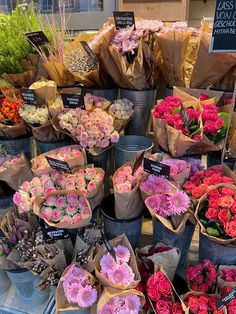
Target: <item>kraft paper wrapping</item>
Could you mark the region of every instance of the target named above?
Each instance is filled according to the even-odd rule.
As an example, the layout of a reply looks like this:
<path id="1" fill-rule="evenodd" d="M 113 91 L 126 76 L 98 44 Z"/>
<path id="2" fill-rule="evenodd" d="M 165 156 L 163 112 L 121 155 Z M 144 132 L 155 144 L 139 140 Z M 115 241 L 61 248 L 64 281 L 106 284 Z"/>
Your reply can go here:
<path id="1" fill-rule="evenodd" d="M 92 210 L 96 208 L 99 204 L 100 205 L 104 197 L 104 180 L 99 183 L 94 191 L 95 192 L 88 193 L 90 194 L 86 197 L 89 203 Z M 100 172 L 103 176 L 105 180 L 105 173 L 103 169 L 95 168 L 97 172 Z"/>
<path id="2" fill-rule="evenodd" d="M 43 219 L 41 215 L 41 209 L 45 200 L 46 199 L 42 198 L 36 197 L 35 202 L 33 207 L 33 211 L 35 215 L 42 219 L 50 226 L 58 228 L 71 229 L 75 229 L 84 227 L 88 225 L 89 225 L 92 216 L 92 212 L 88 201 L 86 199 L 88 207 L 90 209 L 90 213 L 81 215 L 82 218 L 80 223 L 74 224 L 66 224 L 62 222 L 54 223 L 54 222 Z M 65 190 L 58 190 L 54 191 L 47 195 L 52 195 L 56 196 L 60 195 L 77 194 L 79 197 L 80 195 L 77 190 L 69 190 L 71 191 Z"/>
<path id="3" fill-rule="evenodd" d="M 77 235 L 73 251 L 72 260 L 72 262 L 76 262 L 76 256 L 77 252 L 81 252 L 82 254 L 86 254 L 88 258 L 88 262 L 86 264 L 80 265 L 85 269 L 90 273 L 93 273 L 95 269 L 94 268 L 93 259 L 95 248 L 94 246 L 91 246 L 86 243 Z"/>
<path id="4" fill-rule="evenodd" d="M 52 125 L 51 120 L 49 120 L 43 125 L 36 127 L 30 125 L 31 127 L 32 133 L 35 139 L 40 141 L 43 142 L 48 142 L 60 140 L 64 140 L 66 137 L 67 136 L 63 133 L 56 131 Z"/>
<path id="5" fill-rule="evenodd" d="M 19 160 L 14 164 L 10 164 L 5 170 L 1 171 L 0 172 L 0 181 L 3 181 L 7 183 L 12 189 L 16 191 L 19 190 L 19 189 L 23 182 L 27 181 L 31 181 L 33 178 L 33 174 L 31 170 L 29 161 L 27 159 L 24 154 L 22 154 Z"/>
<path id="6" fill-rule="evenodd" d="M 107 22 L 103 24 L 103 27 L 93 36 L 96 38 L 95 42 L 92 43 L 92 50 L 98 55 L 99 55 L 101 50 L 104 43 L 104 37 L 108 35 L 107 34 L 111 32 L 114 33 L 115 31 L 114 19 L 113 18 L 109 18 Z M 105 31 L 106 28 L 106 33 Z"/>
<path id="7" fill-rule="evenodd" d="M 163 62 L 161 70 L 169 86 L 184 86 L 184 63 L 189 41 L 191 36 L 191 31 L 183 31 L 171 30 L 166 33 L 163 33 L 158 36 L 158 43 L 160 47 Z"/>
<path id="8" fill-rule="evenodd" d="M 232 91 L 232 93 L 234 89 L 234 85 L 236 80 L 236 66 L 233 66 L 225 75 L 218 83 L 213 86 L 214 90 L 215 89 L 226 91 Z"/>
<path id="9" fill-rule="evenodd" d="M 107 279 L 104 275 L 100 273 L 101 268 L 100 267 L 100 261 L 103 255 L 108 253 L 106 248 L 103 244 L 97 248 L 97 252 L 94 259 L 94 264 L 96 277 L 101 283 L 104 287 L 108 287 L 122 290 L 133 289 L 137 286 L 141 279 L 138 269 L 135 255 L 133 250 L 126 236 L 123 234 L 109 241 L 110 244 L 114 247 L 118 245 L 126 246 L 129 250 L 131 255 L 129 263 L 129 265 L 132 269 L 135 275 L 134 281 L 129 285 L 117 284 L 113 283 L 111 280 Z"/>
<path id="10" fill-rule="evenodd" d="M 231 188 L 236 194 L 236 188 L 234 185 L 230 184 L 216 184 L 218 185 L 211 186 L 203 196 L 199 199 L 198 204 L 196 208 L 195 214 L 195 218 L 196 218 L 200 226 L 200 232 L 204 235 L 211 239 L 213 241 L 219 244 L 227 246 L 227 245 L 235 247 L 236 243 L 236 238 L 226 239 L 221 239 L 214 236 L 209 236 L 206 229 L 200 220 L 198 216 L 198 212 L 200 211 L 201 205 L 207 198 L 209 191 L 216 188 L 221 187 L 226 187 Z"/>
<path id="11" fill-rule="evenodd" d="M 44 66 L 48 74 L 52 80 L 54 80 L 59 87 L 70 86 L 74 85 L 75 83 L 73 76 L 66 68 L 65 65 L 57 62 L 47 62 L 49 63 L 44 63 Z"/>
<path id="12" fill-rule="evenodd" d="M 229 286 L 233 288 L 235 288 L 236 287 L 236 283 L 235 281 L 233 282 L 228 282 L 223 279 L 222 278 L 222 269 L 228 268 L 226 269 L 236 270 L 236 266 L 228 265 L 220 265 L 218 268 L 218 272 L 219 274 L 217 282 L 217 286 L 218 292 L 219 293 L 221 289 L 225 286 Z"/>
<path id="13" fill-rule="evenodd" d="M 141 292 L 134 289 L 130 289 L 128 290 L 122 291 L 115 289 L 106 287 L 103 292 L 99 299 L 97 307 L 97 311 L 99 311 L 114 297 L 123 297 L 133 294 L 137 295 L 140 299 L 142 306 L 144 306 L 145 302 L 145 297 Z"/>
<path id="14" fill-rule="evenodd" d="M 13 74 L 9 74 L 5 73 L 2 75 L 3 78 L 13 85 L 19 87 L 24 86 L 22 87 L 27 87 L 31 85 L 35 80 L 35 75 L 34 71 L 30 70 L 22 73 Z"/>
<path id="15" fill-rule="evenodd" d="M 236 61 L 236 57 L 235 53 L 209 53 L 209 49 L 211 38 L 211 33 L 202 32 L 200 42 L 197 59 L 193 72 L 190 86 L 194 88 L 206 88 L 218 83 L 233 66 L 235 66 Z"/>
<path id="16" fill-rule="evenodd" d="M 56 313 L 67 311 L 76 311 L 83 310 L 83 308 L 80 308 L 77 304 L 69 303 L 65 295 L 62 281 L 60 279 L 58 286 L 56 290 Z M 89 276 L 90 284 L 93 285 L 96 283 L 96 279 L 88 272 L 84 269 L 82 270 Z M 81 266 L 77 263 L 73 263 L 73 264 L 69 265 L 63 272 L 61 277 L 65 276 L 65 275 L 68 271 L 70 267 L 74 264 L 80 267 Z"/>
<path id="17" fill-rule="evenodd" d="M 181 254 L 181 253 L 179 249 L 175 247 L 167 246 L 172 248 L 171 249 L 167 251 L 156 253 L 151 256 L 148 256 L 149 249 L 153 246 L 152 245 L 148 245 L 140 249 L 136 249 L 136 251 L 137 255 L 142 257 L 142 259 L 146 259 L 151 260 L 154 264 L 154 272 L 158 271 L 161 267 L 165 273 L 170 280 L 173 281 L 180 258 Z M 165 247 L 168 245 L 166 245 L 162 243 L 158 243 L 154 245 L 157 247 L 161 246 Z"/>
<path id="18" fill-rule="evenodd" d="M 57 88 L 56 83 L 52 81 L 48 81 L 48 80 L 43 79 L 39 81 L 44 85 L 40 87 L 37 87 L 37 85 L 33 84 L 29 87 L 29 89 L 33 89 L 35 92 L 35 96 L 37 105 L 43 105 L 47 104 L 49 100 L 53 100 L 56 98 Z M 50 83 L 50 85 L 47 85 L 47 82 Z M 37 83 L 39 82 L 34 82 Z"/>
<path id="19" fill-rule="evenodd" d="M 0 123 L 0 137 L 13 138 L 15 138 L 26 135 L 27 133 L 27 131 L 26 126 L 24 122 L 21 122 L 21 123 L 11 126 Z"/>
<path id="20" fill-rule="evenodd" d="M 141 178 L 140 179 L 136 184 L 134 188 L 129 192 L 124 193 L 118 192 L 113 182 L 114 187 L 115 209 L 115 214 L 117 219 L 129 219 L 138 217 L 141 213 L 144 207 L 144 203 L 143 203 L 139 189 L 140 182 Z M 133 166 L 133 162 L 130 162 L 123 165 L 118 169 L 116 171 L 113 177 L 114 178 L 115 178 L 118 172 L 126 166 Z"/>
<path id="21" fill-rule="evenodd" d="M 59 147 L 61 148 L 58 148 L 49 152 L 43 153 L 31 160 L 32 166 L 32 168 L 31 169 L 36 176 L 40 176 L 49 172 L 53 170 L 47 162 L 45 156 L 50 156 L 55 154 L 63 147 Z M 67 148 L 76 148 L 80 149 L 81 153 L 81 156 L 79 157 L 74 157 L 66 161 L 71 170 L 72 169 L 82 166 L 84 166 L 87 162 L 85 151 L 82 149 L 77 145 L 68 145 Z M 42 167 L 38 168 L 38 163 L 39 165 L 42 159 L 45 159 L 45 165 Z"/>
<path id="22" fill-rule="evenodd" d="M 158 145 L 160 145 L 165 151 L 169 151 L 168 144 L 167 125 L 166 121 L 164 119 L 156 118 L 155 118 L 152 113 L 153 128 L 153 132 L 154 138 Z M 153 111 L 152 112 L 153 114 Z"/>

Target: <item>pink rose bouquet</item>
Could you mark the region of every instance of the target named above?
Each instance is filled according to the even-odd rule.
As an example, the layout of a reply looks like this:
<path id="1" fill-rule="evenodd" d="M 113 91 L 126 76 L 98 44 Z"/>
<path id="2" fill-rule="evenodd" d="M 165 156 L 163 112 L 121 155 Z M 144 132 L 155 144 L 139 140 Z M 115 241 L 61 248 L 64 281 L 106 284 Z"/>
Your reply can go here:
<path id="1" fill-rule="evenodd" d="M 115 202 L 115 211 L 117 219 L 125 219 L 134 218 L 138 216 L 142 211 L 144 206 L 140 193 L 139 188 L 139 184 L 142 177 L 143 171 L 143 166 L 140 166 L 132 175 L 133 163 L 127 163 L 120 167 L 115 173 L 113 177 L 113 181 Z"/>
<path id="2" fill-rule="evenodd" d="M 161 162 L 164 164 L 170 166 L 170 179 L 176 182 L 181 185 L 188 179 L 190 174 L 191 168 L 191 163 L 188 162 L 184 160 L 174 159 L 168 159 Z"/>
<path id="3" fill-rule="evenodd" d="M 233 300 L 227 304 L 226 308 L 227 310 L 227 314 L 232 314 L 236 313 L 236 299 Z M 220 289 L 219 293 L 222 298 L 225 294 L 226 294 L 230 292 L 233 288 L 233 287 L 227 285 L 225 286 L 224 287 Z"/>
<path id="4" fill-rule="evenodd" d="M 223 269 L 222 265 L 220 271 L 220 276 L 224 281 L 229 282 L 235 282 L 236 284 L 236 270 L 235 266 L 231 266 L 234 268 L 231 268 L 226 266 L 225 265 Z"/>
<path id="5" fill-rule="evenodd" d="M 177 295 L 176 295 L 170 282 L 163 272 L 161 271 L 157 271 L 148 279 L 147 284 L 147 294 L 150 299 L 152 302 L 154 307 L 157 314 L 183 314 L 184 312 L 182 308 L 181 302 L 178 299 Z"/>
<path id="6" fill-rule="evenodd" d="M 88 309 L 96 303 L 98 297 L 98 293 L 95 284 L 95 280 L 93 276 L 89 273 L 76 264 L 73 264 L 66 268 L 60 279 L 59 285 L 57 289 L 57 308 L 65 310 L 66 309 L 75 310 L 84 309 Z"/>
<path id="7" fill-rule="evenodd" d="M 12 155 L 8 155 L 4 156 L 0 156 L 0 172 L 4 171 L 5 170 L 11 165 L 13 165 L 17 163 L 20 159 L 21 155 L 14 156 Z"/>
<path id="8" fill-rule="evenodd" d="M 91 209 L 89 204 L 86 198 L 78 196 L 75 191 L 57 191 L 44 195 L 44 200 L 37 198 L 34 205 L 34 213 L 46 221 L 48 225 L 54 226 L 60 228 L 77 228 L 82 227 L 88 225 L 91 218 Z"/>
<path id="9" fill-rule="evenodd" d="M 209 295 L 202 293 L 187 293 L 187 295 L 185 295 L 184 300 L 185 305 L 189 308 L 189 313 L 192 314 L 209 314 L 207 313 L 216 314 L 223 314 L 224 310 L 223 309 L 217 310 L 217 301 L 219 297 L 217 299 L 217 297 L 213 295 Z"/>
<path id="10" fill-rule="evenodd" d="M 189 266 L 187 269 L 186 276 L 191 290 L 209 293 L 213 293 L 215 289 L 217 280 L 218 273 L 215 265 L 210 262 L 212 261 L 206 260 L 205 260 L 201 263 L 200 263 L 195 266 Z"/>
<path id="11" fill-rule="evenodd" d="M 105 98 L 93 95 L 89 93 L 86 93 L 84 98 L 86 110 L 88 111 L 93 109 L 96 108 L 100 108 L 104 110 L 108 109 L 108 108 L 111 104 L 111 102 Z"/>
<path id="12" fill-rule="evenodd" d="M 114 143 L 118 142 L 119 138 L 118 132 L 114 129 L 113 122 L 113 117 L 106 112 L 99 108 L 95 108 L 92 112 L 88 112 L 79 108 L 75 109 L 69 109 L 62 113 L 58 117 L 60 126 L 68 132 L 82 147 L 90 149 L 97 148 L 101 148 L 103 149 L 109 147 L 110 143 Z"/>

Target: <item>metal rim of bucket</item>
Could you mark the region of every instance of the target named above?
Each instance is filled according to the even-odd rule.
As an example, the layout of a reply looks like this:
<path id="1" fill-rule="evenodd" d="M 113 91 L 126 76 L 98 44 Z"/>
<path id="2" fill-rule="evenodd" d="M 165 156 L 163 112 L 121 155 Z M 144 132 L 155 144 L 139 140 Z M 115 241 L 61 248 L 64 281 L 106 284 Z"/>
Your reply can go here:
<path id="1" fill-rule="evenodd" d="M 147 91 L 156 91 L 156 89 L 154 88 L 149 88 L 140 90 L 132 89 L 124 88 L 120 88 L 120 92 L 121 90 L 130 91 L 140 92 Z"/>
<path id="2" fill-rule="evenodd" d="M 14 273 L 23 273 L 29 271 L 28 269 L 24 268 L 20 269 L 18 269 L 6 270 L 7 272 Z"/>
<path id="3" fill-rule="evenodd" d="M 53 141 L 45 142 L 35 139 L 36 141 L 37 142 L 45 144 L 49 144 L 62 143 L 70 142 L 70 139 L 66 140 L 59 140 Z M 71 141 L 72 143 L 72 138 Z"/>
<path id="4" fill-rule="evenodd" d="M 149 150 L 153 148 L 154 144 L 154 143 L 151 138 L 139 135 L 125 135 L 120 138 L 120 140 L 123 138 L 129 138 L 127 137 L 131 138 L 132 137 L 138 138 L 142 139 L 141 138 L 146 140 L 147 139 L 149 140 L 151 145 L 150 146 L 145 148 L 141 148 L 137 150 L 131 151 L 132 152 L 147 150 Z M 121 151 L 127 152 L 127 149 L 126 148 L 122 148 L 123 145 L 122 144 L 119 148 L 119 143 L 120 141 L 114 145 L 115 149 Z"/>
<path id="5" fill-rule="evenodd" d="M 22 136 L 16 137 L 0 137 L 0 142 L 1 140 L 4 141 L 10 141 L 17 140 L 26 139 L 32 137 L 32 134 L 30 133 L 28 133 Z"/>

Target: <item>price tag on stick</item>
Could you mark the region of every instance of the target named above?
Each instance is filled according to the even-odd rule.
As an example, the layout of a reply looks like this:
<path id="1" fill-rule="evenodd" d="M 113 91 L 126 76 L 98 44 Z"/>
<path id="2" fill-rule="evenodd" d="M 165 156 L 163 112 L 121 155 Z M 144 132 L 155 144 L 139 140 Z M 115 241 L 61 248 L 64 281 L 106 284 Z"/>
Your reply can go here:
<path id="1" fill-rule="evenodd" d="M 67 162 L 59 160 L 46 156 L 45 156 L 51 168 L 57 170 L 61 172 L 71 173 L 71 170 Z"/>
<path id="2" fill-rule="evenodd" d="M 233 288 L 232 290 L 224 295 L 223 296 L 222 298 L 217 301 L 217 309 L 220 309 L 225 306 L 236 298 L 236 288 Z"/>
<path id="3" fill-rule="evenodd" d="M 162 163 L 145 158 L 144 159 L 144 171 L 151 174 L 158 176 L 163 176 L 167 179 L 169 179 L 170 175 L 170 166 L 162 164 Z"/>
<path id="4" fill-rule="evenodd" d="M 35 90 L 31 89 L 21 89 L 21 94 L 23 98 L 24 104 L 27 105 L 31 105 L 36 106 L 36 101 Z"/>
<path id="5" fill-rule="evenodd" d="M 33 47 L 36 46 L 36 47 L 45 45 L 46 44 L 50 42 L 46 36 L 43 31 L 38 31 L 36 32 L 26 33 L 25 36 L 29 42 Z"/>
<path id="6" fill-rule="evenodd" d="M 128 11 L 127 12 L 123 11 L 114 11 L 113 13 L 115 24 L 117 30 L 130 26 L 130 27 L 134 25 L 134 29 L 135 27 L 135 21 L 134 12 Z"/>
<path id="7" fill-rule="evenodd" d="M 67 108 L 78 108 L 85 109 L 84 98 L 84 96 L 83 95 L 73 94 L 64 94 L 62 93 L 61 95 L 64 107 Z"/>

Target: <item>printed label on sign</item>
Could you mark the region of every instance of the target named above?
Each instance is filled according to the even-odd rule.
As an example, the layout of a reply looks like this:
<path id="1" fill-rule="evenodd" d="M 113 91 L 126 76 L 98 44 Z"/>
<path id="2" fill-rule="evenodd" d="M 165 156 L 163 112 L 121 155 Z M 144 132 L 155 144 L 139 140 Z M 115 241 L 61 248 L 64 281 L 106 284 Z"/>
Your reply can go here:
<path id="1" fill-rule="evenodd" d="M 87 54 L 90 58 L 96 60 L 98 63 L 98 59 L 97 56 L 92 50 L 89 46 L 87 42 L 85 41 L 80 41 L 80 42 Z"/>
<path id="2" fill-rule="evenodd" d="M 229 303 L 236 298 L 236 288 L 233 288 L 232 290 L 224 295 L 223 296 L 222 298 L 217 301 L 217 308 L 219 309 L 225 306 Z"/>
<path id="3" fill-rule="evenodd" d="M 24 104 L 27 105 L 31 105 L 35 106 L 36 104 L 35 91 L 31 89 L 21 89 L 21 94 L 23 98 Z"/>
<path id="4" fill-rule="evenodd" d="M 212 52 L 236 52 L 236 1 L 228 1 L 216 0 L 215 14 L 213 28 L 212 37 L 209 50 Z"/>
<path id="5" fill-rule="evenodd" d="M 84 98 L 84 96 L 83 95 L 73 94 L 64 94 L 62 93 L 61 95 L 64 107 L 67 108 L 78 108 L 85 109 Z"/>
<path id="6" fill-rule="evenodd" d="M 165 165 L 156 161 L 151 160 L 146 158 L 144 158 L 144 171 L 151 174 L 158 176 L 163 176 L 167 179 L 169 179 L 170 175 L 170 167 L 167 165 Z"/>
<path id="7" fill-rule="evenodd" d="M 46 156 L 45 156 L 51 168 L 57 170 L 61 172 L 71 173 L 71 170 L 67 162 L 59 160 Z"/>
<path id="8" fill-rule="evenodd" d="M 66 239 L 70 238 L 70 234 L 69 236 L 68 230 L 64 229 L 57 228 L 51 227 L 46 227 L 43 231 L 44 238 L 47 242 L 49 241 L 62 239 Z"/>
<path id="9" fill-rule="evenodd" d="M 113 13 L 115 24 L 117 30 L 128 27 L 129 26 L 135 26 L 135 21 L 134 12 L 128 12 L 118 11 L 114 11 Z"/>
<path id="10" fill-rule="evenodd" d="M 32 46 L 41 46 L 46 44 L 50 42 L 49 41 L 47 37 L 46 36 L 43 31 L 40 31 L 36 32 L 26 33 L 25 35 L 27 39 Z"/>

